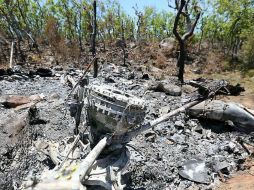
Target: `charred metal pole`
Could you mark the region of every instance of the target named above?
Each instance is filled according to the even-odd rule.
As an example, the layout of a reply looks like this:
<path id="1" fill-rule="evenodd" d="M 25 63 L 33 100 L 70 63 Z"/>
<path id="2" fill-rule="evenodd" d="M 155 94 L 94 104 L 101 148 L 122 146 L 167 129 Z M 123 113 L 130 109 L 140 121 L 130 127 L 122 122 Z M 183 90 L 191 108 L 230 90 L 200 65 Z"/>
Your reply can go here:
<path id="1" fill-rule="evenodd" d="M 13 53 L 14 45 L 14 41 L 12 41 L 11 48 L 10 59 L 9 68 L 11 68 L 12 70 L 13 64 Z"/>
<path id="2" fill-rule="evenodd" d="M 105 137 L 98 142 L 98 143 L 91 151 L 81 163 L 80 166 L 79 171 L 79 179 L 82 184 L 87 178 L 88 177 L 86 177 L 89 170 L 95 161 L 102 151 L 106 146 L 108 142 L 109 137 Z"/>
<path id="3" fill-rule="evenodd" d="M 203 101 L 204 100 L 197 100 L 186 104 L 181 107 L 166 114 L 144 125 L 142 125 L 136 129 L 127 133 L 124 140 L 126 142 L 128 142 L 133 138 L 145 131 L 167 120 L 171 117 L 179 113 L 183 112 L 196 105 Z"/>
<path id="4" fill-rule="evenodd" d="M 96 9 L 97 5 L 96 4 L 96 0 L 94 0 L 93 3 L 93 10 L 94 14 L 93 21 L 93 26 L 92 41 L 92 47 L 91 47 L 93 58 L 95 58 L 94 65 L 93 64 L 94 68 L 93 67 L 94 71 L 93 77 L 96 78 L 98 74 L 98 62 L 96 57 L 95 59 L 96 55 L 96 40 L 97 28 L 96 13 Z"/>

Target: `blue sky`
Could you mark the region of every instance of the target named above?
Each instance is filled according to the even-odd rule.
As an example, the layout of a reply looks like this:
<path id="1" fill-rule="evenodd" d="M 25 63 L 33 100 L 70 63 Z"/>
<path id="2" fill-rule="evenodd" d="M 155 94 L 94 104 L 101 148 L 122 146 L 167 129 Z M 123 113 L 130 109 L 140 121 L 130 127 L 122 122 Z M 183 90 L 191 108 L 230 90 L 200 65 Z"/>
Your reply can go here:
<path id="1" fill-rule="evenodd" d="M 164 10 L 168 11 L 172 11 L 168 6 L 167 0 L 118 0 L 125 12 L 131 16 L 134 16 L 135 14 L 135 12 L 132 7 L 136 5 L 137 4 L 139 9 L 144 10 L 142 9 L 146 6 L 150 6 L 154 7 L 159 11 Z"/>

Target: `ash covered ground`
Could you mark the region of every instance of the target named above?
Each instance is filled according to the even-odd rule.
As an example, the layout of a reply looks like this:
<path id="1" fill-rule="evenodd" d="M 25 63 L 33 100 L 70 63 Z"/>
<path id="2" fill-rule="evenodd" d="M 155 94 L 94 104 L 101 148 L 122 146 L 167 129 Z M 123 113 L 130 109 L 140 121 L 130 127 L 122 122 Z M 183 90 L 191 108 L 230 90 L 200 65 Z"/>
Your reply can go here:
<path id="1" fill-rule="evenodd" d="M 128 147 L 131 153 L 131 159 L 124 178 L 128 181 L 126 189 L 215 189 L 220 180 L 227 179 L 237 171 L 246 169 L 245 160 L 250 157 L 248 151 L 242 146 L 242 142 L 254 143 L 253 135 L 239 132 L 226 124 L 207 120 L 199 120 L 195 118 L 191 118 L 184 112 L 173 117 L 169 120 L 138 136 L 131 141 Z M 71 89 L 67 84 L 61 83 L 61 76 L 68 74 L 78 79 L 80 71 L 73 69 L 63 71 L 55 71 L 55 75 L 51 77 L 37 77 L 33 78 L 25 77 L 21 74 L 17 77 L 9 76 L 3 77 L 0 82 L 1 90 L 1 95 L 11 94 L 26 95 L 42 94 L 46 97 L 36 105 L 38 112 L 39 122 L 31 123 L 17 129 L 13 127 L 12 123 L 28 111 L 26 109 L 15 111 L 14 109 L 0 108 L 1 127 L 0 132 L 0 173 L 1 179 L 0 183 L 1 189 L 13 189 L 18 188 L 24 179 L 29 176 L 39 177 L 44 168 L 53 168 L 54 164 L 49 158 L 38 153 L 35 147 L 35 142 L 41 139 L 54 143 L 73 135 L 74 121 L 66 111 L 65 99 Z M 94 79 L 90 77 L 90 83 L 101 85 L 106 84 L 144 99 L 147 107 L 146 121 L 152 120 L 181 106 L 192 98 L 195 89 L 186 85 L 181 87 L 179 86 L 176 78 L 170 77 L 160 82 L 170 86 L 172 91 L 171 95 L 153 90 L 147 90 L 160 80 L 153 76 L 154 69 L 142 67 L 126 67 L 104 64 L 100 70 L 98 78 Z M 197 167 L 202 165 L 201 172 L 195 178 L 196 182 L 181 175 L 191 162 L 195 162 Z M 178 96 L 180 90 L 182 94 Z"/>

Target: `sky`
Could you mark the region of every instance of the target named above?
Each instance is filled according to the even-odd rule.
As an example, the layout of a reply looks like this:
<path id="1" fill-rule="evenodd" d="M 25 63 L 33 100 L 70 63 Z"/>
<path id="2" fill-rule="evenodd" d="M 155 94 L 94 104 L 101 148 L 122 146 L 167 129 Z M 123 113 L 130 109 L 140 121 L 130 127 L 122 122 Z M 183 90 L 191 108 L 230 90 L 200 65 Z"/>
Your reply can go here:
<path id="1" fill-rule="evenodd" d="M 146 6 L 150 6 L 154 7 L 159 11 L 163 10 L 168 11 L 170 11 L 170 8 L 168 6 L 168 1 L 166 0 L 118 0 L 125 12 L 131 16 L 135 16 L 135 12 L 133 8 L 131 8 L 137 4 L 139 9 L 144 10 L 142 9 Z"/>

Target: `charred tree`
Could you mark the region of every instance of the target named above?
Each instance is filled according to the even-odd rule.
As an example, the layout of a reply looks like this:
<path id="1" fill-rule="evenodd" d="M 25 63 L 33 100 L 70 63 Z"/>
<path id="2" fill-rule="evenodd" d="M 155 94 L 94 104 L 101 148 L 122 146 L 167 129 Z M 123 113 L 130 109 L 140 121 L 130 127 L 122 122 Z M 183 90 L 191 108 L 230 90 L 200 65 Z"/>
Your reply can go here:
<path id="1" fill-rule="evenodd" d="M 122 44 L 121 42 L 121 46 L 123 53 L 123 61 L 125 67 L 126 65 L 126 52 L 125 48 L 126 48 L 125 38 L 124 31 L 125 33 L 124 29 L 124 25 L 122 20 L 121 26 L 122 32 L 121 30 L 122 34 L 121 37 L 122 39 L 121 40 Z"/>
<path id="2" fill-rule="evenodd" d="M 96 57 L 95 59 L 96 55 L 96 42 L 97 26 L 96 13 L 96 9 L 97 5 L 96 4 L 96 0 L 94 0 L 93 3 L 93 15 L 94 13 L 93 20 L 93 31 L 92 36 L 91 49 L 93 58 L 95 58 L 94 62 L 93 67 L 94 72 L 93 77 L 96 78 L 98 74 L 98 61 Z"/>
<path id="3" fill-rule="evenodd" d="M 136 4 L 136 9 L 134 6 L 133 8 L 137 17 L 138 17 L 137 24 L 137 36 L 136 39 L 137 37 L 137 42 L 140 43 L 141 35 L 141 28 L 143 24 L 143 14 L 140 10 L 139 12 Z"/>
<path id="4" fill-rule="evenodd" d="M 179 68 L 178 77 L 179 81 L 182 83 L 184 83 L 184 69 L 185 65 L 186 49 L 186 42 L 193 34 L 195 28 L 200 17 L 201 12 L 197 6 L 195 7 L 194 8 L 196 13 L 196 17 L 194 22 L 192 24 L 188 10 L 188 4 L 190 0 L 184 1 L 186 0 L 176 0 L 175 2 L 176 6 L 175 8 L 177 11 L 173 28 L 173 33 L 178 41 L 180 50 L 177 62 L 177 67 Z M 178 29 L 181 15 L 184 16 L 186 23 L 186 31 L 181 37 L 180 35 Z"/>

